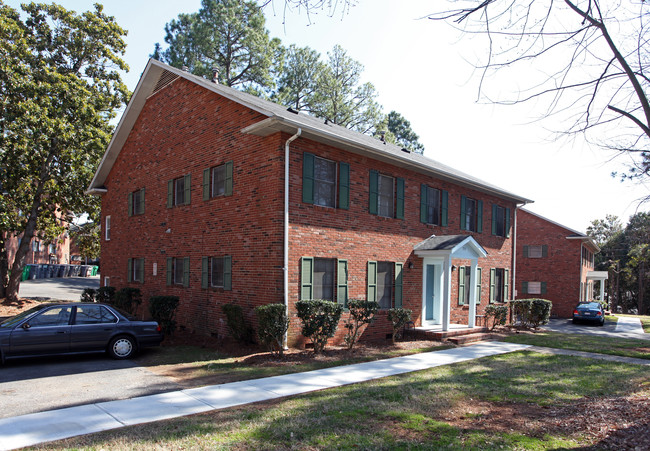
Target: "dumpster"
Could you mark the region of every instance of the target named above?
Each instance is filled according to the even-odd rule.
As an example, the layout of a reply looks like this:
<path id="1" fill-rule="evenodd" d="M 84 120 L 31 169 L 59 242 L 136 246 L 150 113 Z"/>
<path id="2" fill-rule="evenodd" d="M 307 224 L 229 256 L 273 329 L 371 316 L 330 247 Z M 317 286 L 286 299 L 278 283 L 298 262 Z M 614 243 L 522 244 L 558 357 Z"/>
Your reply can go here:
<path id="1" fill-rule="evenodd" d="M 29 276 L 29 265 L 25 265 L 21 276 L 21 281 L 23 281 L 28 280 Z"/>
<path id="2" fill-rule="evenodd" d="M 70 277 L 71 273 L 71 265 L 65 264 L 67 265 L 63 265 L 63 277 Z"/>
<path id="3" fill-rule="evenodd" d="M 61 265 L 57 265 L 57 278 L 64 277 L 65 271 L 65 265 L 59 264 Z"/>
<path id="4" fill-rule="evenodd" d="M 54 274 L 55 266 L 56 265 L 52 265 L 48 264 L 43 266 L 45 266 L 46 276 L 44 277 L 48 278 L 52 278 Z"/>
<path id="5" fill-rule="evenodd" d="M 30 264 L 26 266 L 29 268 L 29 278 L 30 280 L 37 279 L 38 277 L 38 266 L 36 265 Z"/>
<path id="6" fill-rule="evenodd" d="M 73 277 L 78 277 L 80 274 L 80 265 L 71 265 L 71 269 L 70 276 Z"/>
<path id="7" fill-rule="evenodd" d="M 81 265 L 80 274 L 80 276 L 84 277 L 88 277 L 90 275 L 91 271 L 91 266 L 89 265 Z"/>
<path id="8" fill-rule="evenodd" d="M 47 272 L 47 265 L 39 264 L 38 267 L 38 274 L 37 278 L 42 279 L 48 277 L 46 276 Z"/>
<path id="9" fill-rule="evenodd" d="M 99 267 L 95 265 L 93 266 L 92 267 L 92 276 L 96 276 L 98 272 Z"/>

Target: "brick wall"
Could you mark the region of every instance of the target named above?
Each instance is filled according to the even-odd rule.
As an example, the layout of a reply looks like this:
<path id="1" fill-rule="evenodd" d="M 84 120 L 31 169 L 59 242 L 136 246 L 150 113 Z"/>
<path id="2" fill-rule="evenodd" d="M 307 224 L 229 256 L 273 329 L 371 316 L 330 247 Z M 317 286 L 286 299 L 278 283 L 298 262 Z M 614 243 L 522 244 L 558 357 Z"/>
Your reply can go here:
<path id="1" fill-rule="evenodd" d="M 181 300 L 177 321 L 182 326 L 200 333 L 224 336 L 228 332 L 220 306 L 231 301 L 241 304 L 250 323 L 255 324 L 253 309 L 257 305 L 282 302 L 284 145 L 290 135 L 277 133 L 265 138 L 241 134 L 243 128 L 265 117 L 180 78 L 148 99 L 105 183 L 108 192 L 102 198 L 102 226 L 107 215 L 111 215 L 111 240 L 102 240 L 102 274 L 117 288 L 128 285 L 141 288 L 145 299 L 158 294 L 178 295 Z M 368 260 L 404 262 L 403 306 L 414 310 L 414 319 L 419 325 L 422 307 L 422 260 L 413 254 L 413 246 L 432 235 L 471 233 L 489 254 L 478 263 L 483 269 L 482 309 L 486 305 L 489 294 L 489 267 L 511 268 L 512 238 L 491 236 L 491 206 L 493 202 L 514 211 L 515 205 L 479 192 L 300 137 L 291 144 L 289 292 L 292 317 L 290 342 L 296 346 L 303 343 L 293 304 L 300 296 L 300 258 L 306 256 L 348 259 L 349 298 L 366 298 Z M 304 152 L 350 164 L 350 207 L 347 211 L 302 203 L 302 161 Z M 405 179 L 405 219 L 392 219 L 368 214 L 369 169 Z M 449 226 L 441 227 L 421 223 L 419 217 L 420 183 L 449 191 Z M 201 289 L 201 256 L 232 255 L 232 290 Z M 233 195 L 203 201 L 201 184 L 203 169 L 233 161 Z M 460 232 L 460 194 L 483 200 L 483 233 Z M 191 205 L 167 208 L 167 180 L 191 174 Z M 190 282 L 188 287 L 166 285 L 166 261 L 167 257 L 190 258 Z M 145 214 L 128 217 L 127 194 L 145 188 Z M 453 272 L 451 322 L 467 323 L 467 307 L 459 307 L 457 300 L 458 272 Z M 383 338 L 391 332 L 384 311 L 364 334 L 363 340 Z M 128 258 L 145 258 L 144 283 L 127 282 Z M 335 341 L 341 340 L 346 330 L 341 326 Z"/>

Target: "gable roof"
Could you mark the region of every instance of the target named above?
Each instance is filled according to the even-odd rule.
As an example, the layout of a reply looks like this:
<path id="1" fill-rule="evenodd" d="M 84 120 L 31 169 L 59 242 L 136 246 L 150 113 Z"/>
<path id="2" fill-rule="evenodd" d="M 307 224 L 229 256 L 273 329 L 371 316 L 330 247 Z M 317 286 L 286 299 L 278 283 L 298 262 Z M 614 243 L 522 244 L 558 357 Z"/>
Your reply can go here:
<path id="1" fill-rule="evenodd" d="M 552 224 L 565 230 L 568 232 L 566 239 L 571 240 L 579 240 L 589 244 L 593 249 L 595 253 L 600 252 L 600 247 L 596 243 L 592 237 L 558 223 L 540 215 L 533 212 L 525 208 L 521 208 L 520 210 L 537 218 Z"/>
<path id="2" fill-rule="evenodd" d="M 393 144 L 383 142 L 375 138 L 325 121 L 319 118 L 302 113 L 298 113 L 285 107 L 238 90 L 212 82 L 202 77 L 196 76 L 153 59 L 150 59 L 121 118 L 87 192 L 93 194 L 106 192 L 103 185 L 148 97 L 178 79 L 183 78 L 244 106 L 263 115 L 268 117 L 243 129 L 242 133 L 264 136 L 279 132 L 294 134 L 300 129 L 302 137 L 393 164 L 399 167 L 407 168 L 430 176 L 492 194 L 519 204 L 526 204 L 532 201 L 486 182 L 419 154 L 410 152 Z"/>

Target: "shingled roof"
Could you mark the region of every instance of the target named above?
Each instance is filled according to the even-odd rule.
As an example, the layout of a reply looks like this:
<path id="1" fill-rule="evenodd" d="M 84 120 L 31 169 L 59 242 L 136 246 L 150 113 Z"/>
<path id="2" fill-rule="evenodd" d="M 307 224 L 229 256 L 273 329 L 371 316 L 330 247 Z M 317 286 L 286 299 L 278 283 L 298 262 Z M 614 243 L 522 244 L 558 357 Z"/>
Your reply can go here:
<path id="1" fill-rule="evenodd" d="M 325 121 L 310 115 L 296 112 L 283 106 L 211 81 L 165 64 L 153 59 L 150 59 L 111 140 L 102 160 L 88 189 L 89 193 L 95 194 L 105 192 L 104 183 L 148 97 L 178 79 L 183 78 L 253 110 L 268 118 L 246 127 L 241 132 L 261 136 L 266 136 L 279 132 L 294 134 L 300 128 L 302 137 L 393 164 L 399 167 L 407 168 L 436 178 L 465 186 L 522 204 L 532 203 L 532 201 L 424 156 L 372 137 Z"/>

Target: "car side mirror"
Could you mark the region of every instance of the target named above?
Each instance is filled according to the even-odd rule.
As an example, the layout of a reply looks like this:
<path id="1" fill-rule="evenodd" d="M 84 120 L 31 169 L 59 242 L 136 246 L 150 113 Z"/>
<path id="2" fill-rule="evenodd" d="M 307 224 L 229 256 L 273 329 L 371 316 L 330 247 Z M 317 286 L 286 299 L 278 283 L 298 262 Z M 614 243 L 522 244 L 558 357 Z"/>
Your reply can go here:
<path id="1" fill-rule="evenodd" d="M 32 326 L 28 323 L 24 323 L 21 327 L 25 330 L 29 330 L 31 327 Z"/>

